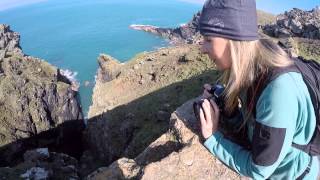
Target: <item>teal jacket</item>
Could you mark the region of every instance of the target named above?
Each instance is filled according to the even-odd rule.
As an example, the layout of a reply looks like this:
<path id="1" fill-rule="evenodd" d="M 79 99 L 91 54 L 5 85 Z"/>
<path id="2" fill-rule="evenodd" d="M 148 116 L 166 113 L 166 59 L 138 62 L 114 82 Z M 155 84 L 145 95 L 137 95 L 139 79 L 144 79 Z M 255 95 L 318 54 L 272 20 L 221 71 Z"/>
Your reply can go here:
<path id="1" fill-rule="evenodd" d="M 228 166 L 240 174 L 255 179 L 285 179 L 292 180 L 297 178 L 304 172 L 308 165 L 309 161 L 313 158 L 310 172 L 303 179 L 310 180 L 316 179 L 319 169 L 319 163 L 317 157 L 312 157 L 302 151 L 292 147 L 292 143 L 304 145 L 308 143 L 311 139 L 316 126 L 316 120 L 313 105 L 307 87 L 302 78 L 301 74 L 293 72 L 289 72 L 281 75 L 269 83 L 262 93 L 258 100 L 256 107 L 257 113 L 255 123 L 248 123 L 248 136 L 252 145 L 252 150 L 247 150 L 239 145 L 225 138 L 221 132 L 217 131 L 204 142 L 205 147 L 213 154 Z M 243 121 L 239 117 L 238 122 Z"/>

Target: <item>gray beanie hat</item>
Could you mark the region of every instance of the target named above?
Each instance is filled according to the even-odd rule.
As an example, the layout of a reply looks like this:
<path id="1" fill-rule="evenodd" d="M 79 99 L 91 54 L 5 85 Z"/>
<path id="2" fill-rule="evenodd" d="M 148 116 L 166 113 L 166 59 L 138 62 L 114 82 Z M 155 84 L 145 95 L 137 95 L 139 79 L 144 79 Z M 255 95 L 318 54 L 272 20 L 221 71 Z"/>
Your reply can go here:
<path id="1" fill-rule="evenodd" d="M 200 27 L 200 33 L 205 36 L 214 36 L 221 37 L 234 40 L 255 40 L 259 39 L 258 33 L 257 18 L 256 5 L 255 0 L 207 0 L 204 5 L 200 18 L 199 29 Z"/>

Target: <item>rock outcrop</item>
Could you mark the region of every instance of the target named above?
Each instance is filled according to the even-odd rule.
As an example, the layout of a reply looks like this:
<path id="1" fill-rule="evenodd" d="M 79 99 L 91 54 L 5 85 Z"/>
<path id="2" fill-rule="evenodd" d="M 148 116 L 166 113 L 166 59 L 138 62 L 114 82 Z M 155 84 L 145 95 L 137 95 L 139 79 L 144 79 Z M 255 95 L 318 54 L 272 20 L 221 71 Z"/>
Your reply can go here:
<path id="1" fill-rule="evenodd" d="M 312 39 L 320 39 L 320 9 L 317 7 L 310 11 L 305 11 L 295 8 L 292 10 L 284 13 L 277 16 L 277 20 L 275 24 L 266 25 L 262 27 L 263 31 L 267 34 L 271 36 L 280 38 L 287 37 L 302 37 Z"/>
<path id="2" fill-rule="evenodd" d="M 132 60 L 127 63 L 123 64 L 119 70 L 120 75 L 111 81 L 105 82 L 97 79 L 93 97 L 93 104 L 90 108 L 87 128 L 84 135 L 89 149 L 98 160 L 103 160 L 104 164 L 106 165 L 121 157 L 134 157 L 141 152 L 158 137 L 167 131 L 170 114 L 183 103 L 189 99 L 200 94 L 202 90 L 203 81 L 212 82 L 217 78 L 217 73 L 214 69 L 214 65 L 212 61 L 200 53 L 198 45 L 185 45 L 180 47 L 165 48 L 154 52 L 138 55 Z"/>
<path id="3" fill-rule="evenodd" d="M 140 154 L 136 157 L 134 159 L 122 158 L 114 162 L 108 167 L 104 167 L 99 169 L 88 176 L 88 180 L 117 179 L 143 179 L 147 180 L 156 178 L 159 179 L 182 179 L 180 180 L 189 179 L 248 179 L 248 178 L 240 176 L 225 166 L 208 151 L 203 145 L 198 135 L 200 134 L 199 124 L 196 120 L 193 114 L 192 104 L 196 100 L 190 100 L 177 109 L 171 116 L 169 130 L 150 145 Z"/>
<path id="4" fill-rule="evenodd" d="M 68 180 L 72 179 L 75 180 L 80 179 L 78 169 L 78 162 L 76 159 L 65 154 L 51 152 L 46 148 L 42 148 L 40 149 L 36 149 L 28 151 L 24 154 L 24 161 L 15 166 L 10 168 L 6 167 L 0 168 L 0 179 L 27 179 L 42 180 L 46 179 L 61 180 Z"/>
<path id="5" fill-rule="evenodd" d="M 183 43 L 194 44 L 198 44 L 201 39 L 201 38 L 198 27 L 199 25 L 200 12 L 198 12 L 198 13 L 194 15 L 191 21 L 186 24 L 179 26 L 181 27 L 173 28 L 164 28 L 148 25 L 132 25 L 130 26 L 132 29 L 145 31 L 165 38 L 170 40 L 172 43 L 177 44 Z"/>
<path id="6" fill-rule="evenodd" d="M 60 70 L 44 61 L 33 57 L 24 55 L 19 45 L 19 35 L 11 31 L 8 25 L 0 25 L 0 50 L 1 54 L 0 61 L 0 165 L 14 164 L 22 157 L 22 153 L 29 148 L 42 147 L 48 146 L 59 151 L 67 151 L 72 154 L 74 150 L 81 147 L 69 147 L 81 141 L 81 131 L 83 128 L 82 114 L 80 104 L 77 99 L 77 92 L 72 89 L 72 83 L 64 76 L 60 72 Z"/>
<path id="7" fill-rule="evenodd" d="M 98 80 L 104 82 L 108 82 L 116 78 L 121 74 L 120 67 L 121 65 L 119 61 L 110 56 L 105 54 L 101 54 L 98 59 L 99 68 L 98 71 L 98 77 L 97 75 Z"/>
<path id="8" fill-rule="evenodd" d="M 23 55 L 20 45 L 20 35 L 16 32 L 11 31 L 8 25 L 0 24 L 0 59 L 4 58 L 6 52 L 22 55 Z"/>

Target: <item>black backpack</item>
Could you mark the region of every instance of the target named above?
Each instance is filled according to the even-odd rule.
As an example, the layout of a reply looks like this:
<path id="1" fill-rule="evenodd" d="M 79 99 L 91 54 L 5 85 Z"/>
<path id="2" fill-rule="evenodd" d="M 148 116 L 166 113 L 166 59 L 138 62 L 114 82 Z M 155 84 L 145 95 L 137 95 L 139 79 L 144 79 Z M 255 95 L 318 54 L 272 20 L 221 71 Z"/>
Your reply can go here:
<path id="1" fill-rule="evenodd" d="M 316 156 L 320 155 L 320 64 L 314 60 L 307 60 L 302 57 L 294 58 L 293 57 L 294 65 L 289 67 L 283 68 L 278 68 L 273 70 L 264 77 L 265 80 L 260 87 L 257 88 L 256 96 L 250 101 L 253 101 L 253 113 L 255 116 L 256 112 L 255 107 L 258 99 L 261 94 L 263 90 L 271 81 L 275 79 L 280 75 L 289 72 L 296 72 L 301 73 L 304 81 L 307 87 L 311 97 L 315 113 L 316 119 L 316 128 L 312 138 L 310 142 L 306 145 L 300 145 L 293 143 L 292 146 L 305 152 L 312 156 Z"/>

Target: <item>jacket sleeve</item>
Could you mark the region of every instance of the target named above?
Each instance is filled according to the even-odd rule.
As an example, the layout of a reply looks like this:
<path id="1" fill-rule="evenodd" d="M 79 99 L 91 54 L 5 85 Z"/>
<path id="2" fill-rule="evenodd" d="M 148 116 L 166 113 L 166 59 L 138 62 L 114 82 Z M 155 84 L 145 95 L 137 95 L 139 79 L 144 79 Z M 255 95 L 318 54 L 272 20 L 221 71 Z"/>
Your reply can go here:
<path id="1" fill-rule="evenodd" d="M 215 133 L 205 141 L 204 145 L 208 150 L 228 166 L 240 174 L 255 179 L 266 179 L 274 172 L 284 158 L 291 147 L 293 137 L 295 130 L 295 126 L 299 111 L 298 99 L 292 87 L 286 78 L 280 78 L 280 75 L 276 80 L 271 82 L 262 93 L 257 103 L 257 116 L 253 134 L 252 150 L 248 151 L 239 145 L 227 140 L 219 131 Z"/>

